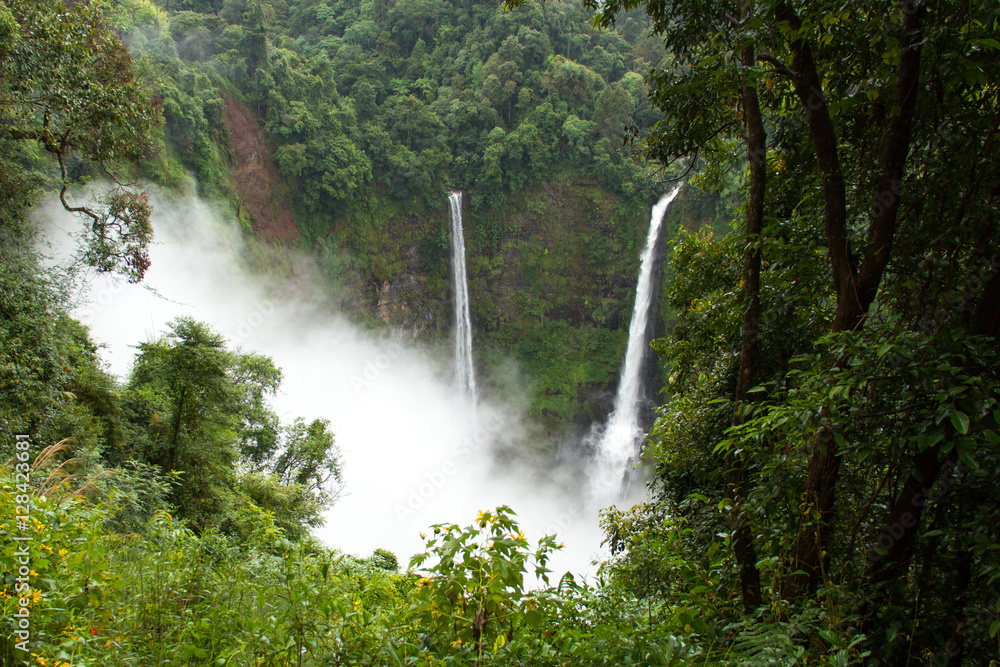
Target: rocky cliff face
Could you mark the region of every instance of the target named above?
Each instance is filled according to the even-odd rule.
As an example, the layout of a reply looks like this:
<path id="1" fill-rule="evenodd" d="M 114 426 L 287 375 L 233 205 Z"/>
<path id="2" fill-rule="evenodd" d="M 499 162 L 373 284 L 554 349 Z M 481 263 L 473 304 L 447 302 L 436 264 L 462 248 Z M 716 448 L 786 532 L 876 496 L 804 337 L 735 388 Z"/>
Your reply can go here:
<path id="1" fill-rule="evenodd" d="M 230 176 L 238 196 L 239 215 L 249 219 L 253 230 L 267 241 L 290 242 L 300 237 L 288 198 L 283 192 L 283 186 L 263 132 L 256 118 L 244 104 L 226 98 L 223 119 L 229 134 L 231 146 L 235 160 L 230 166 Z"/>
<path id="2" fill-rule="evenodd" d="M 528 390 L 533 415 L 554 432 L 585 428 L 609 412 L 631 314 L 640 253 L 648 224 L 649 202 L 621 200 L 593 181 L 575 179 L 546 184 L 520 192 L 504 210 L 466 208 L 464 216 L 476 358 L 485 392 L 499 394 Z M 384 265 L 392 267 L 388 277 L 371 285 L 370 306 L 382 324 L 406 329 L 419 338 L 444 341 L 453 334 L 450 273 L 450 241 L 445 233 L 448 211 L 443 207 L 424 216 L 392 216 L 382 223 L 398 241 L 379 248 Z M 520 379 L 520 386 L 510 386 L 512 376 Z M 510 362 L 518 369 L 511 375 Z"/>
<path id="3" fill-rule="evenodd" d="M 405 330 L 415 338 L 423 338 L 440 334 L 449 328 L 451 315 L 450 302 L 447 302 L 448 294 L 443 294 L 439 285 L 432 288 L 425 272 L 421 270 L 419 248 L 416 244 L 411 244 L 404 249 L 409 259 L 403 272 L 392 280 L 384 280 L 376 288 L 375 314 L 381 323 Z"/>

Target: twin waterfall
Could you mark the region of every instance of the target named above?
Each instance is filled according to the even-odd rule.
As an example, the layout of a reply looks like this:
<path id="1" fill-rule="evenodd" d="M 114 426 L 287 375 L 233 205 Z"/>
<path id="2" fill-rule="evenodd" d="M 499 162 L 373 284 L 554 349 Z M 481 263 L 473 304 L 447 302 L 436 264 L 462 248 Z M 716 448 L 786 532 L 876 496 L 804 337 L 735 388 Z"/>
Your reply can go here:
<path id="1" fill-rule="evenodd" d="M 628 490 L 630 463 L 638 453 L 643 431 L 639 413 L 642 396 L 642 370 L 649 352 L 648 335 L 649 315 L 657 289 L 652 280 L 656 262 L 655 257 L 661 226 L 667 210 L 681 188 L 679 184 L 673 191 L 661 198 L 652 210 L 649 230 L 641 259 L 640 270 L 624 365 L 621 374 L 613 411 L 597 445 L 596 462 L 591 474 L 591 494 L 594 499 L 602 503 L 618 501 Z"/>
<path id="2" fill-rule="evenodd" d="M 458 388 L 475 405 L 477 397 L 474 363 L 472 352 L 472 332 L 466 266 L 466 255 L 463 231 L 462 212 L 462 193 L 455 191 L 449 195 L 450 213 L 450 227 L 452 242 L 452 269 L 455 318 L 456 322 L 455 351 L 455 363 Z"/>
<path id="3" fill-rule="evenodd" d="M 670 205 L 681 189 L 680 184 L 671 192 L 663 196 L 652 209 L 649 231 L 641 258 L 640 270 L 625 359 L 621 374 L 613 411 L 603 431 L 598 428 L 592 431 L 590 440 L 596 440 L 595 456 L 590 475 L 590 495 L 593 500 L 604 505 L 621 499 L 628 490 L 631 463 L 639 452 L 643 431 L 640 419 L 640 406 L 643 398 L 642 373 L 648 355 L 649 317 L 658 287 L 653 283 L 656 255 L 662 222 Z M 449 196 L 452 245 L 452 271 L 456 327 L 455 348 L 455 366 L 459 390 L 475 404 L 477 396 L 472 353 L 472 334 L 462 221 L 462 194 L 453 191 Z"/>

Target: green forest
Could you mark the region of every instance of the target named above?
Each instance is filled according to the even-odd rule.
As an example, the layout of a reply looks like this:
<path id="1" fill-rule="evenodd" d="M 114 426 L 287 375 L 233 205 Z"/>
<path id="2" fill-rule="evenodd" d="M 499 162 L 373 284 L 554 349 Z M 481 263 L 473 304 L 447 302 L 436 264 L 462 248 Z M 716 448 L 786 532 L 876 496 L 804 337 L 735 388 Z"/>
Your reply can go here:
<path id="1" fill-rule="evenodd" d="M 1000 6 L 991 0 L 601 0 L 0 0 L 0 625 L 0 665 L 74 667 L 105 665 L 772 665 L 889 666 L 1000 665 L 1000 218 Z M 433 353 L 449 346 L 452 325 L 447 195 L 462 191 L 476 359 L 485 394 L 502 401 L 524 391 L 534 460 L 553 464 L 559 444 L 606 418 L 624 350 L 650 203 L 683 179 L 685 186 L 669 213 L 649 378 L 655 403 L 641 457 L 647 500 L 600 513 L 607 557 L 588 578 L 553 570 L 562 537 L 524 535 L 516 499 L 424 529 L 421 554 L 347 554 L 315 537 L 347 476 L 333 419 L 281 414 L 273 407 L 286 374 L 270 357 L 229 340 L 209 323 L 179 316 L 157 337 L 135 342 L 135 360 L 126 378 L 110 373 L 90 329 L 72 316 L 78 296 L 64 271 L 45 257 L 40 207 L 50 203 L 80 221 L 79 269 L 142 285 L 151 267 L 155 192 L 216 201 L 245 240 L 243 261 L 253 273 L 288 278 L 298 257 L 334 305 L 367 331 L 402 329 Z M 521 388 L 504 374 L 513 362 Z"/>
<path id="2" fill-rule="evenodd" d="M 586 396 L 614 385 L 650 199 L 666 190 L 663 167 L 644 160 L 630 138 L 648 134 L 658 118 L 642 77 L 665 56 L 644 12 L 632 11 L 613 29 L 595 30 L 580 3 L 544 3 L 516 9 L 481 3 L 298 3 L 158 4 L 135 2 L 118 9 L 116 25 L 163 111 L 158 153 L 139 166 L 139 175 L 161 184 L 231 201 L 244 226 L 257 238 L 285 241 L 312 253 L 319 271 L 358 318 L 415 329 L 432 341 L 450 335 L 449 261 L 445 203 L 450 188 L 466 191 L 473 305 L 487 377 L 495 377 L 511 352 L 533 380 L 532 414 L 558 434 L 602 416 Z M 690 193 L 671 228 L 714 223 L 724 232 L 719 195 Z M 266 143 L 268 167 L 255 166 L 252 151 L 241 144 Z M 724 193 L 730 200 L 739 176 L 734 175 Z"/>

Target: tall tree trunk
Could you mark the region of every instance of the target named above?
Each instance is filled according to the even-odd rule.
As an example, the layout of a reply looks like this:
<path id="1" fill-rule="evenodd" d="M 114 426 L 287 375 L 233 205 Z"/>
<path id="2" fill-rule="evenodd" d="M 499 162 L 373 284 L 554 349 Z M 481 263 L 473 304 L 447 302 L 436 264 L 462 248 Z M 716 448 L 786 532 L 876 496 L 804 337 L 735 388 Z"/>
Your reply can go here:
<path id="1" fill-rule="evenodd" d="M 892 501 L 887 519 L 875 546 L 886 553 L 879 553 L 872 549 L 867 565 L 866 578 L 874 584 L 882 584 L 905 577 L 909 574 L 914 542 L 922 530 L 923 516 L 928 503 L 936 503 L 948 492 L 953 476 L 961 472 L 963 464 L 958 461 L 954 449 L 947 455 L 941 455 L 945 446 L 954 436 L 954 432 L 946 425 L 946 436 L 943 441 L 917 454 L 906 481 L 896 497 Z M 970 327 L 971 335 L 1000 338 L 1000 263 L 994 260 L 979 296 Z M 963 647 L 960 630 L 964 622 L 964 602 L 959 602 L 965 595 L 971 580 L 967 550 L 959 555 L 957 571 L 956 600 L 949 608 L 952 618 L 953 635 L 948 644 L 950 664 L 960 664 Z M 867 602 L 860 615 L 866 619 L 863 629 L 869 634 L 874 616 L 873 610 L 887 606 L 891 591 L 883 589 Z M 965 368 L 965 372 L 972 374 L 983 372 L 981 368 Z"/>
<path id="2" fill-rule="evenodd" d="M 178 443 L 186 392 L 186 385 L 181 390 L 175 415 L 167 468 L 167 472 L 173 471 L 175 468 Z"/>
<path id="3" fill-rule="evenodd" d="M 927 10 L 909 1 L 903 2 L 902 46 L 898 66 L 892 112 L 885 132 L 871 216 L 869 221 L 867 248 L 859 271 L 847 238 L 845 185 L 840 166 L 837 137 L 810 46 L 801 36 L 791 41 L 793 80 L 796 94 L 803 106 L 822 179 L 824 198 L 824 224 L 837 304 L 832 331 L 852 331 L 860 328 L 875 297 L 890 256 L 902 192 L 902 181 L 911 142 L 911 131 L 919 81 L 921 24 Z M 830 530 L 836 515 L 836 490 L 841 459 L 833 432 L 824 426 L 817 435 L 810 458 L 805 498 L 805 521 L 796 537 L 782 593 L 786 599 L 794 599 L 814 590 L 820 581 L 829 545 Z M 776 18 L 797 30 L 803 26 L 800 18 L 789 5 L 777 8 Z"/>
<path id="4" fill-rule="evenodd" d="M 863 318 L 876 297 L 879 284 L 890 257 L 897 225 L 906 160 L 911 146 L 913 118 L 919 86 L 921 24 L 926 14 L 926 7 L 907 0 L 903 3 L 902 46 L 897 67 L 897 78 L 892 109 L 882 150 L 869 221 L 867 244 L 863 262 L 858 272 L 856 294 L 858 316 Z M 838 316 L 841 309 L 850 310 L 851 306 L 838 303 Z M 853 315 L 846 311 L 843 316 L 847 323 Z"/>
<path id="5" fill-rule="evenodd" d="M 739 376 L 734 394 L 735 410 L 732 423 L 735 427 L 742 423 L 740 405 L 745 402 L 754 382 L 759 347 L 761 243 L 766 185 L 766 137 L 756 88 L 750 84 L 748 71 L 744 76 L 741 92 L 750 176 L 745 218 L 746 253 L 744 258 L 743 277 L 745 303 L 741 334 L 741 346 Z M 740 569 L 741 591 L 744 609 L 748 613 L 757 608 L 762 602 L 760 576 L 756 565 L 757 557 L 752 534 L 743 505 L 746 481 L 744 456 L 731 453 L 726 454 L 725 467 L 726 496 L 731 505 L 730 524 L 734 554 Z M 754 47 L 748 44 L 741 56 L 743 67 L 748 70 L 755 65 Z M 742 8 L 743 21 L 747 21 L 752 12 L 752 2 L 746 2 Z"/>
<path id="6" fill-rule="evenodd" d="M 878 584 L 899 576 L 908 567 L 910 547 L 917 533 L 924 509 L 929 501 L 934 503 L 947 489 L 947 481 L 943 486 L 936 481 L 946 461 L 940 457 L 941 447 L 940 443 L 921 452 L 915 457 L 914 466 L 898 495 L 894 500 L 884 527 L 876 544 L 885 554 L 873 553 L 868 562 L 868 576 L 873 583 Z M 955 466 L 949 465 L 949 472 Z"/>
<path id="7" fill-rule="evenodd" d="M 801 36 L 791 42 L 793 83 L 796 94 L 803 106 L 821 176 L 824 201 L 824 223 L 828 254 L 837 301 L 837 313 L 834 324 L 834 330 L 853 330 L 861 320 L 859 315 L 850 316 L 851 310 L 840 305 L 849 303 L 858 304 L 855 297 L 855 263 L 849 246 L 846 221 L 846 189 L 840 163 L 837 135 L 823 91 L 820 77 L 809 44 Z M 776 13 L 777 21 L 787 21 L 793 29 L 800 30 L 802 21 L 790 6 L 780 6 Z"/>

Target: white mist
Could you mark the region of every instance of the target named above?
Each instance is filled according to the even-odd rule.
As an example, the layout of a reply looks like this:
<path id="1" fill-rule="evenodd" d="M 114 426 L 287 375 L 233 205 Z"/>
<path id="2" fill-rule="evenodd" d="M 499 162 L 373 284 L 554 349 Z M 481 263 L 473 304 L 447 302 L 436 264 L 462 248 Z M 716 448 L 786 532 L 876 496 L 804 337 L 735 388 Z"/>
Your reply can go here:
<path id="1" fill-rule="evenodd" d="M 242 270 L 238 260 L 242 242 L 238 230 L 219 222 L 212 207 L 200 199 L 153 196 L 155 241 L 150 251 L 152 265 L 140 286 L 101 276 L 88 278 L 75 313 L 89 327 L 111 371 L 124 379 L 131 368 L 137 343 L 164 335 L 171 320 L 183 314 L 207 323 L 228 338 L 231 346 L 268 354 L 285 374 L 281 391 L 274 404 L 284 424 L 297 417 L 329 419 L 343 456 L 345 489 L 317 533 L 327 544 L 363 557 L 380 547 L 395 552 L 403 564 L 424 545 L 418 534 L 434 523 L 472 524 L 477 510 L 508 504 L 515 510 L 530 542 L 555 531 L 567 548 L 550 563 L 555 572 L 593 573 L 592 559 L 602 554 L 596 508 L 586 503 L 581 490 L 560 483 L 558 470 L 545 477 L 520 469 L 496 470 L 489 455 L 496 446 L 522 439 L 522 415 L 507 407 L 480 400 L 478 408 L 454 388 L 446 367 L 400 337 L 382 336 L 359 328 L 324 305 L 328 298 L 307 283 L 270 281 Z M 46 216 L 51 239 L 65 253 L 80 222 L 52 203 L 39 213 Z"/>

